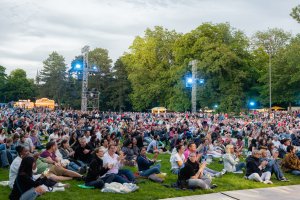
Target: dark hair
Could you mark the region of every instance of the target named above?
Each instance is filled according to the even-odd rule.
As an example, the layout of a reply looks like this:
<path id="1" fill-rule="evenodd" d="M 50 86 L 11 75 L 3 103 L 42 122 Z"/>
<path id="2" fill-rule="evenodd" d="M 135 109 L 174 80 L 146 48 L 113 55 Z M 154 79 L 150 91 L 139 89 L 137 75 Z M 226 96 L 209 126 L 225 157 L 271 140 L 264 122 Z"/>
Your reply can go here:
<path id="1" fill-rule="evenodd" d="M 287 151 L 288 153 L 292 152 L 292 151 L 294 148 L 295 147 L 291 145 L 287 147 Z"/>
<path id="2" fill-rule="evenodd" d="M 32 167 L 34 162 L 35 162 L 35 159 L 33 157 L 29 156 L 28 156 L 24 158 L 23 158 L 21 162 L 19 170 L 18 175 L 27 175 L 31 177 L 32 177 L 33 171 Z"/>
<path id="3" fill-rule="evenodd" d="M 51 141 L 47 143 L 46 146 L 46 150 L 48 150 L 57 143 L 55 141 Z"/>
<path id="4" fill-rule="evenodd" d="M 185 145 L 177 145 L 176 147 L 177 153 L 181 148 L 183 146 Z"/>
<path id="5" fill-rule="evenodd" d="M 60 144 L 60 147 L 63 148 L 63 145 L 69 142 L 68 141 L 67 139 L 63 139 Z M 51 147 L 50 146 L 50 148 L 51 148 Z"/>
<path id="6" fill-rule="evenodd" d="M 196 143 L 192 142 L 188 144 L 188 148 L 189 148 L 194 144 Z"/>
<path id="7" fill-rule="evenodd" d="M 126 139 L 128 140 L 124 141 L 123 145 L 124 147 L 128 147 L 131 143 L 131 140 L 130 139 Z"/>
<path id="8" fill-rule="evenodd" d="M 22 145 L 17 145 L 19 146 L 15 146 L 17 147 L 15 148 L 19 156 L 20 156 L 21 152 L 26 148 Z"/>

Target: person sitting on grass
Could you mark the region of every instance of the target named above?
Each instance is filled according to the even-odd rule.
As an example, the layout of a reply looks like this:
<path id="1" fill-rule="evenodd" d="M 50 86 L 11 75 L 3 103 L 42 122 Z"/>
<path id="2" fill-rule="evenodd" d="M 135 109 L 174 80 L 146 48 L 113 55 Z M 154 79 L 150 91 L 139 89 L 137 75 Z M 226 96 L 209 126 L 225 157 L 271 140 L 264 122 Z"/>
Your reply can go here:
<path id="1" fill-rule="evenodd" d="M 195 188 L 206 189 L 210 189 L 216 187 L 216 185 L 211 185 L 211 180 L 210 178 L 205 176 L 204 174 L 204 170 L 206 166 L 206 162 L 200 163 L 197 160 L 197 154 L 195 153 L 190 153 L 188 158 L 184 166 L 180 171 L 179 173 L 178 180 L 179 187 L 184 188 L 189 188 L 193 189 Z"/>
<path id="2" fill-rule="evenodd" d="M 171 172 L 174 174 L 178 175 L 178 174 L 180 170 L 184 165 L 185 158 L 184 153 L 185 149 L 184 145 L 179 145 L 176 147 L 177 153 L 171 155 L 170 159 L 171 165 Z"/>
<path id="3" fill-rule="evenodd" d="M 33 157 L 27 156 L 22 159 L 20 167 L 11 192 L 8 199 L 13 200 L 19 199 L 22 200 L 32 200 L 36 199 L 39 195 L 41 195 L 46 192 L 45 188 L 42 184 L 40 180 L 33 181 L 33 171 L 36 167 L 35 159 Z"/>
<path id="4" fill-rule="evenodd" d="M 129 140 L 124 141 L 123 146 L 121 149 L 121 150 L 124 154 L 125 156 L 125 160 L 124 165 L 129 166 L 135 166 L 136 162 L 136 158 L 134 154 L 134 151 L 132 147 L 133 147 L 131 140 L 127 139 Z"/>
<path id="5" fill-rule="evenodd" d="M 16 148 L 16 149 L 18 156 L 15 158 L 10 166 L 9 175 L 9 187 L 12 189 L 19 170 L 20 166 L 21 163 L 23 158 L 29 155 L 30 152 L 29 151 L 25 146 L 19 145 Z"/>
<path id="6" fill-rule="evenodd" d="M 104 177 L 103 175 L 114 166 L 111 164 L 106 164 L 104 167 L 103 162 L 103 158 L 105 150 L 104 148 L 96 148 L 94 151 L 93 159 L 92 159 L 87 175 L 85 179 L 85 185 L 88 186 L 92 186 L 96 188 L 101 189 L 104 185 L 106 183 L 111 183 L 115 177 L 115 174 L 106 174 Z"/>
<path id="7" fill-rule="evenodd" d="M 154 135 L 153 139 L 149 144 L 147 148 L 147 152 L 150 153 L 155 153 L 153 152 L 158 151 L 158 145 L 159 139 L 159 135 Z"/>
<path id="8" fill-rule="evenodd" d="M 223 155 L 224 168 L 226 171 L 227 172 L 239 173 L 243 173 L 242 169 L 246 167 L 246 164 L 242 162 L 239 162 L 239 155 L 238 151 L 235 155 L 234 150 L 234 146 L 232 145 L 227 145 L 226 148 L 226 154 Z"/>
<path id="9" fill-rule="evenodd" d="M 262 182 L 266 184 L 272 184 L 271 180 L 270 182 L 271 174 L 271 173 L 267 171 L 268 172 L 264 172 L 264 170 L 266 166 L 268 163 L 268 161 L 263 160 L 265 161 L 260 162 L 261 152 L 258 150 L 253 150 L 253 151 L 252 155 L 247 158 L 246 161 L 246 174 L 245 178 L 259 182 Z"/>
<path id="10" fill-rule="evenodd" d="M 287 153 L 283 159 L 282 160 L 281 164 L 284 171 L 287 172 L 291 173 L 291 174 L 299 176 L 300 174 L 300 161 L 296 154 L 297 149 L 293 146 L 291 145 L 287 147 Z"/>
<path id="11" fill-rule="evenodd" d="M 278 161 L 279 151 L 276 149 L 275 148 L 272 152 L 272 157 L 268 157 L 268 151 L 263 149 L 261 149 L 262 157 L 261 156 L 261 161 L 265 160 L 269 162 L 268 163 L 265 169 L 265 171 L 269 171 L 272 175 L 274 173 L 277 179 L 277 180 L 282 181 L 288 181 L 288 179 L 284 177 L 284 175 L 281 169 L 280 168 L 279 159 Z"/>
<path id="12" fill-rule="evenodd" d="M 125 183 L 135 183 L 135 179 L 134 175 L 130 170 L 126 169 L 119 169 L 123 166 L 125 158 L 123 152 L 120 152 L 120 156 L 116 154 L 117 148 L 114 144 L 110 144 L 107 152 L 104 154 L 103 161 L 104 166 L 108 165 L 108 166 L 112 165 L 111 169 L 108 170 L 106 174 L 113 174 L 115 175 L 115 179 L 114 177 L 113 182 L 117 182 L 122 184 Z"/>
<path id="13" fill-rule="evenodd" d="M 156 165 L 152 167 L 150 166 L 154 165 L 157 159 L 159 153 L 156 151 L 152 160 L 148 159 L 146 155 L 146 148 L 144 147 L 142 147 L 140 153 L 140 154 L 137 158 L 138 169 L 139 171 L 139 175 L 144 177 L 148 177 L 153 174 L 159 174 L 160 172 L 161 165 L 159 164 Z"/>
<path id="14" fill-rule="evenodd" d="M 57 144 L 55 143 L 57 142 L 51 141 L 46 144 L 46 150 L 41 153 L 40 156 L 42 159 L 43 157 L 43 161 L 49 164 L 49 173 L 51 173 L 57 176 L 61 176 L 68 177 L 69 180 L 73 178 L 82 179 L 83 177 L 82 175 L 78 173 L 64 168 L 61 163 L 57 156 L 56 157 L 55 153 L 57 149 Z"/>
<path id="15" fill-rule="evenodd" d="M 83 137 L 78 139 L 79 143 L 79 145 L 75 150 L 74 159 L 75 159 L 84 163 L 85 164 L 89 164 L 91 162 L 92 156 L 92 148 L 88 145 L 85 137 Z"/>

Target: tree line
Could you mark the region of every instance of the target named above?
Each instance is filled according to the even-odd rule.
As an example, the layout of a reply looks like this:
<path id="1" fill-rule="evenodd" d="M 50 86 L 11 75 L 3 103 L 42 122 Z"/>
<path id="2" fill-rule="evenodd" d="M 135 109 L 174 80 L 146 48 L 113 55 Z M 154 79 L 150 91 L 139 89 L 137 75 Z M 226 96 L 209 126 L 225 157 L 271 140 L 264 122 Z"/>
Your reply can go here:
<path id="1" fill-rule="evenodd" d="M 185 76 L 191 72 L 190 60 L 197 60 L 198 77 L 205 80 L 204 85 L 199 85 L 197 93 L 197 108 L 211 108 L 217 104 L 220 112 L 238 112 L 242 109 L 249 108 L 249 101 L 255 101 L 257 106 L 268 106 L 269 98 L 269 69 L 271 65 L 272 85 L 272 103 L 284 106 L 299 104 L 300 96 L 300 35 L 293 35 L 280 29 L 275 28 L 257 32 L 251 37 L 247 37 L 243 32 L 232 27 L 227 23 L 214 24 L 210 23 L 203 23 L 195 29 L 184 34 L 158 26 L 146 29 L 144 35 L 136 37 L 129 48 L 115 63 L 110 59 L 108 50 L 101 48 L 96 48 L 89 52 L 89 64 L 97 67 L 100 72 L 89 77 L 89 88 L 97 88 L 100 92 L 99 106 L 101 110 L 125 111 L 129 110 L 144 111 L 156 106 L 163 106 L 174 111 L 186 111 L 191 109 L 191 90 L 185 87 Z M 81 98 L 81 81 L 67 75 L 67 65 L 63 56 L 56 52 L 52 52 L 43 62 L 43 68 L 37 76 L 35 81 L 27 78 L 24 70 L 16 69 L 6 76 L 4 67 L 0 66 L 0 81 L 1 103 L 21 99 L 32 99 L 42 97 L 47 97 L 53 99 L 62 107 L 80 108 Z"/>

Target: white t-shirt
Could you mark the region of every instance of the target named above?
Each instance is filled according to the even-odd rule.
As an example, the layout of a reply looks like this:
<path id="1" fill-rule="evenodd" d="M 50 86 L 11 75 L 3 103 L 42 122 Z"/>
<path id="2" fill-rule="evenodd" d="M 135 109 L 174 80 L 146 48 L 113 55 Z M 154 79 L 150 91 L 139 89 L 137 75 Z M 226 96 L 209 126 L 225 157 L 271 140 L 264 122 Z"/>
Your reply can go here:
<path id="1" fill-rule="evenodd" d="M 112 158 L 108 153 L 108 152 L 104 154 L 103 161 L 103 166 L 107 164 L 113 164 L 113 166 L 109 171 L 108 169 L 107 174 L 118 174 L 119 169 L 121 166 L 120 162 L 118 161 L 118 157 L 120 157 L 116 154 L 114 154 Z"/>
<path id="2" fill-rule="evenodd" d="M 181 156 L 177 153 L 173 155 L 172 155 L 170 159 L 171 165 L 171 169 L 178 169 L 179 167 L 177 162 L 179 161 L 180 162 L 184 163 L 185 157 L 183 153 Z"/>
<path id="3" fill-rule="evenodd" d="M 19 169 L 22 159 L 21 157 L 17 156 L 13 161 L 10 167 L 9 174 L 9 187 L 12 189 L 16 178 L 18 173 Z"/>

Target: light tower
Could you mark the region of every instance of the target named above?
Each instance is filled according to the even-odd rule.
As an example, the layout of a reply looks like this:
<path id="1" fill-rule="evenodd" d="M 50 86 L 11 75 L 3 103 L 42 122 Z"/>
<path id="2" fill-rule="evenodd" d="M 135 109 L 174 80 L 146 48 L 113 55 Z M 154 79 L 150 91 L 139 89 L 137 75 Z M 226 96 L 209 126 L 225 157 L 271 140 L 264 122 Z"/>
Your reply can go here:
<path id="1" fill-rule="evenodd" d="M 81 107 L 81 111 L 85 112 L 86 110 L 87 112 L 87 102 L 88 84 L 88 74 L 89 76 L 88 67 L 88 59 L 89 45 L 88 47 L 87 45 L 82 48 L 81 52 L 83 55 L 83 70 L 82 87 L 82 93 L 81 98 L 82 96 Z"/>

